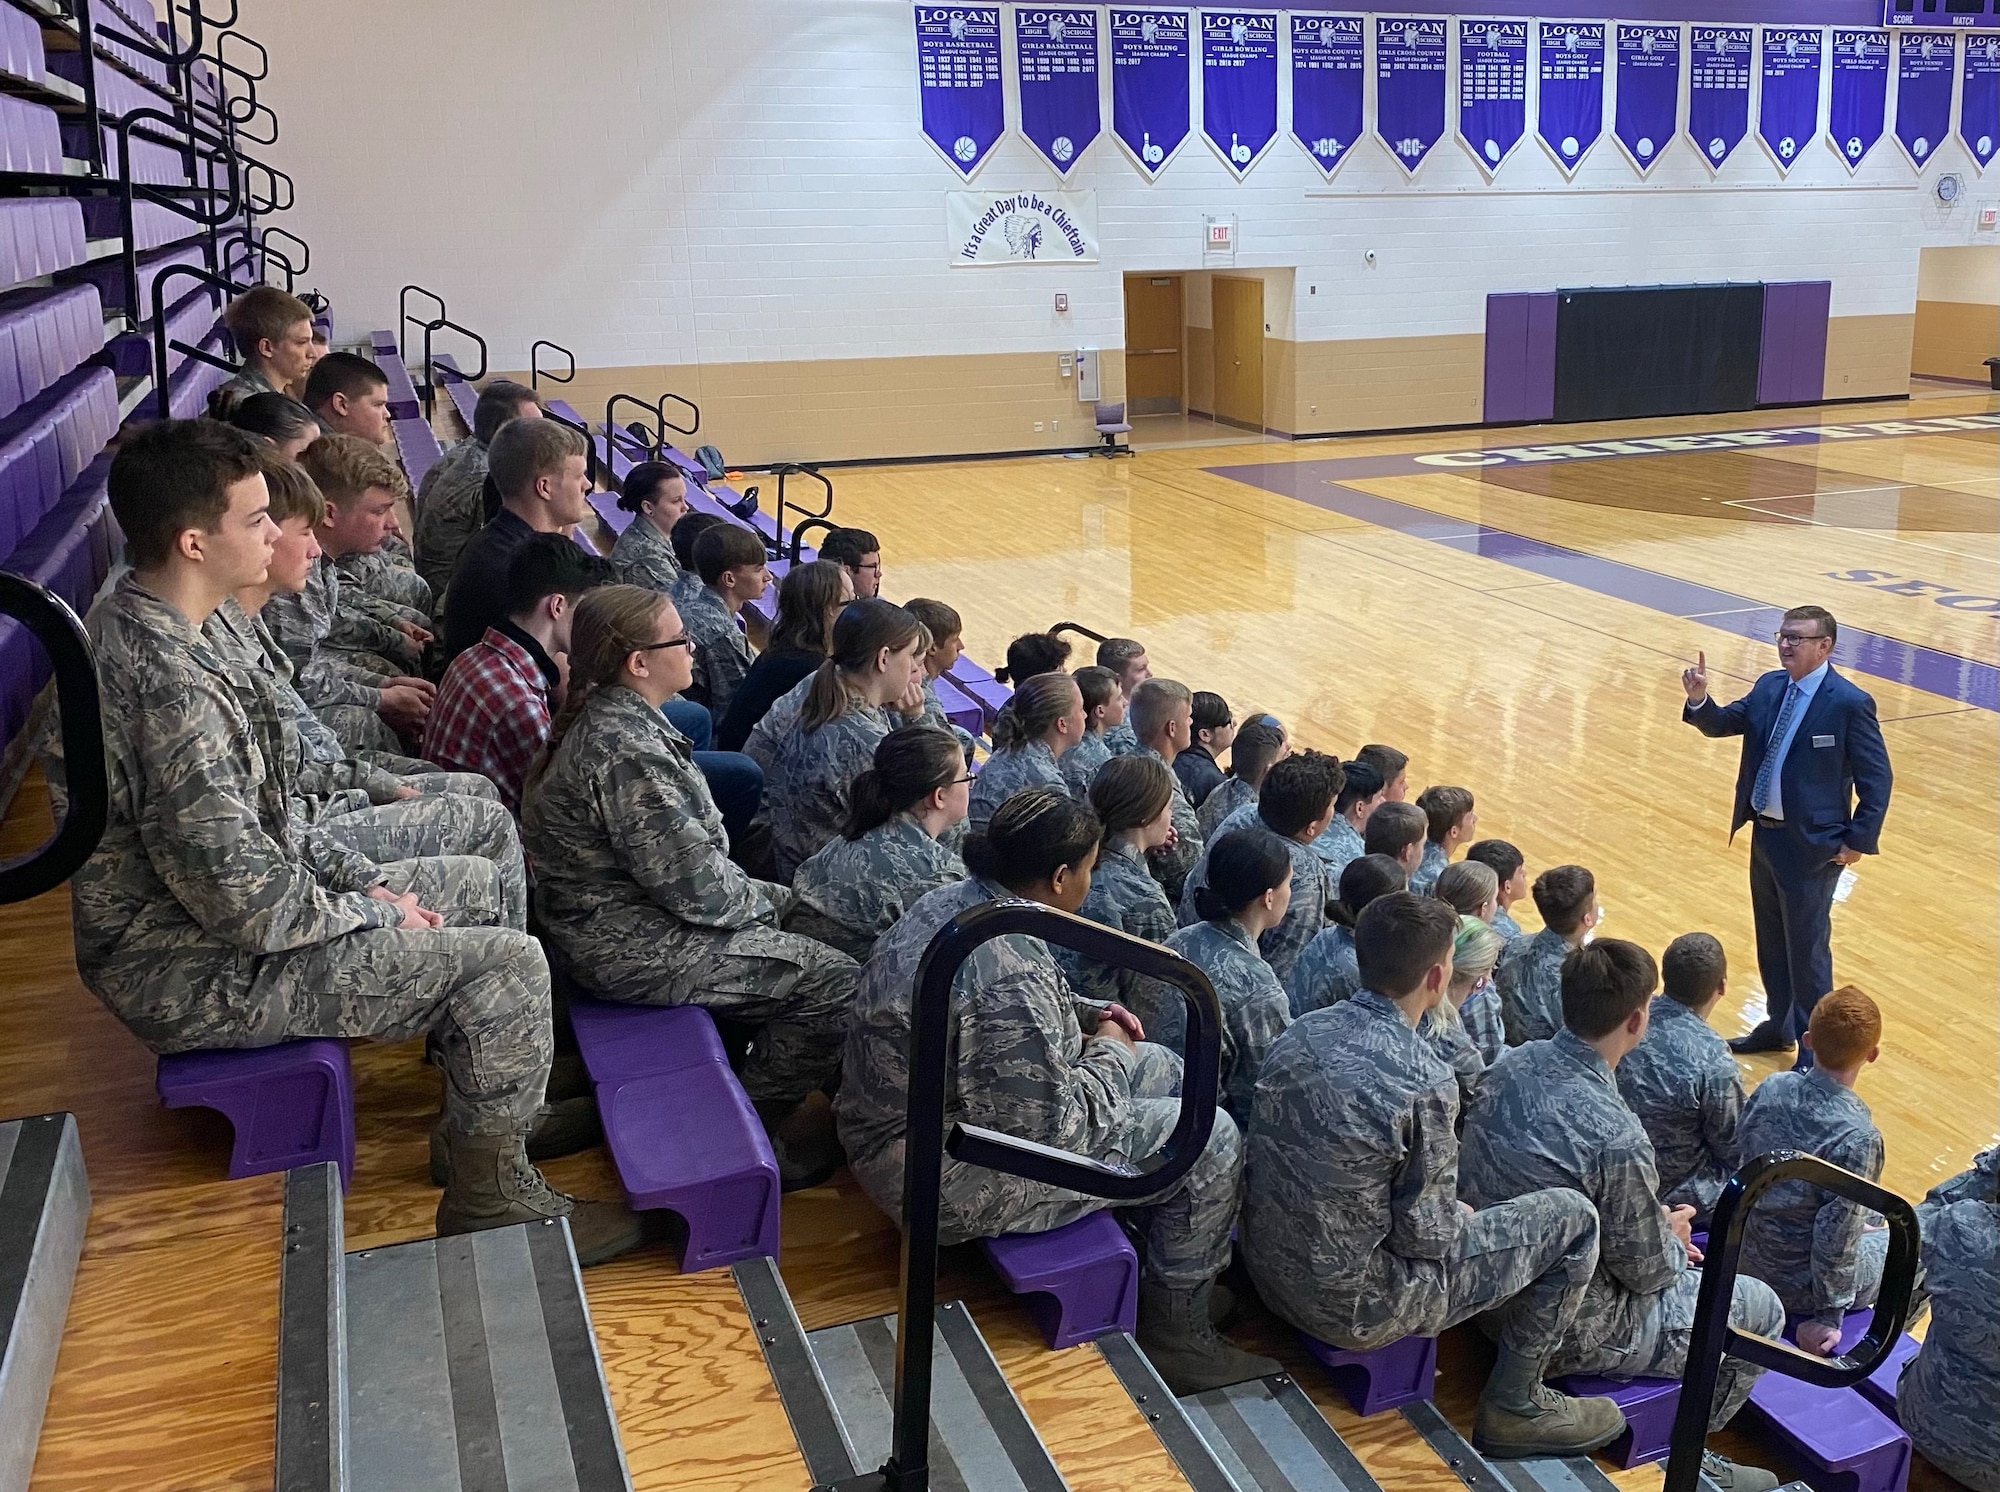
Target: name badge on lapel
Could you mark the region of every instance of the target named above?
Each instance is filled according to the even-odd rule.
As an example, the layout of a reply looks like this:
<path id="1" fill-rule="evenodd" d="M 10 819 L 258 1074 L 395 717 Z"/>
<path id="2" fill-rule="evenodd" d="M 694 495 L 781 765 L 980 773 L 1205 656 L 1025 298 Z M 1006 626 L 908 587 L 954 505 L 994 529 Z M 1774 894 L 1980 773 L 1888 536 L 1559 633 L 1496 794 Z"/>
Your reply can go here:
<path id="1" fill-rule="evenodd" d="M 1812 739 L 1812 747 L 1817 748 L 1829 748 L 1835 746 L 1836 738 L 1831 735 L 1814 735 Z"/>

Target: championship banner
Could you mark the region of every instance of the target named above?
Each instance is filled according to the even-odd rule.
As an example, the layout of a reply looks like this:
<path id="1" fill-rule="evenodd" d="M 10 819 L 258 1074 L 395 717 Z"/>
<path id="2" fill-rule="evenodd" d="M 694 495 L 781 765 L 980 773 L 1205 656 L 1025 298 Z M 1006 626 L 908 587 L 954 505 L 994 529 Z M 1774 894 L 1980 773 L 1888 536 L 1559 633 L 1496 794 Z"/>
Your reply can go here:
<path id="1" fill-rule="evenodd" d="M 1110 33 L 1114 134 L 1125 147 L 1144 176 L 1153 180 L 1185 141 L 1190 130 L 1190 12 L 1183 10 L 1115 10 L 1110 11 Z"/>
<path id="2" fill-rule="evenodd" d="M 922 127 L 924 134 L 961 177 L 971 178 L 1004 132 L 1004 99 L 1001 67 L 1000 8 L 996 5 L 918 6 L 915 11 Z"/>
<path id="3" fill-rule="evenodd" d="M 1760 59 L 1761 92 L 1758 133 L 1782 173 L 1788 173 L 1804 146 L 1818 134 L 1820 82 L 1824 34 L 1819 27 L 1766 27 L 1761 30 Z"/>
<path id="4" fill-rule="evenodd" d="M 1832 33 L 1832 46 L 1828 137 L 1852 173 L 1880 138 L 1885 125 L 1890 43 L 1890 32 L 1882 29 L 1835 29 Z"/>
<path id="5" fill-rule="evenodd" d="M 1602 134 L 1606 33 L 1605 22 L 1539 21 L 1537 133 L 1566 176 L 1571 176 Z"/>
<path id="6" fill-rule="evenodd" d="M 1992 161 L 2000 131 L 2000 39 L 1990 35 L 1966 37 L 1963 53 L 1959 136 L 1981 171 Z"/>
<path id="7" fill-rule="evenodd" d="M 1277 136 L 1278 13 L 1267 11 L 1202 11 L 1201 16 L 1201 62 L 1204 135 L 1240 181 Z"/>
<path id="8" fill-rule="evenodd" d="M 1718 171 L 1747 134 L 1752 76 L 1753 31 L 1749 26 L 1697 26 L 1692 27 L 1689 66 L 1689 136 L 1712 171 Z"/>
<path id="9" fill-rule="evenodd" d="M 1376 135 L 1408 174 L 1414 174 L 1446 129 L 1447 36 L 1443 18 L 1375 17 Z"/>
<path id="10" fill-rule="evenodd" d="M 1089 189 L 1077 191 L 1028 191 L 1006 194 L 976 191 L 946 192 L 946 228 L 951 264 L 956 267 L 1034 263 L 1079 264 L 1099 261 L 1097 194 Z"/>
<path id="11" fill-rule="evenodd" d="M 1054 9 L 1017 6 L 1014 15 L 1021 132 L 1060 176 L 1066 177 L 1101 132 L 1099 83 L 1098 12 L 1090 8 Z"/>
<path id="12" fill-rule="evenodd" d="M 1528 28 L 1526 21 L 1458 20 L 1458 134 L 1489 179 L 1526 133 Z"/>
<path id="13" fill-rule="evenodd" d="M 1292 134 L 1329 179 L 1362 134 L 1365 57 L 1362 16 L 1354 15 L 1290 14 L 1291 35 Z"/>
<path id="14" fill-rule="evenodd" d="M 1615 86 L 1614 136 L 1642 176 L 1648 173 L 1678 129 L 1682 26 L 1618 23 Z"/>
<path id="15" fill-rule="evenodd" d="M 1897 62 L 1895 136 L 1907 157 L 1920 173 L 1950 132 L 1950 113 L 1956 62 L 1956 38 L 1948 33 L 1900 31 L 1896 34 Z"/>

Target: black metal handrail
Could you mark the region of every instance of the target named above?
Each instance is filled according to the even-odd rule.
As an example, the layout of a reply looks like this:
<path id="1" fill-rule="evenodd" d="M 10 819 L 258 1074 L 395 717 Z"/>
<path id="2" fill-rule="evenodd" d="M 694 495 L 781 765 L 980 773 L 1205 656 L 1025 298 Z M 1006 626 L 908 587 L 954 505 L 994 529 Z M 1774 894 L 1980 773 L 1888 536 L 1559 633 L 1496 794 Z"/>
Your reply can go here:
<path id="1" fill-rule="evenodd" d="M 547 375 L 553 382 L 568 383 L 574 380 L 576 373 L 576 361 L 574 353 L 568 349 L 547 339 L 538 339 L 530 345 L 530 390 L 538 390 L 540 377 Z M 538 353 L 543 347 L 562 354 L 568 360 L 568 371 L 561 374 L 541 367 L 538 360 Z"/>
<path id="2" fill-rule="evenodd" d="M 423 398 L 426 420 L 434 413 L 438 374 L 445 374 L 458 381 L 470 384 L 486 376 L 488 371 L 488 347 L 484 338 L 467 327 L 441 316 L 423 324 L 422 384 L 419 391 Z M 467 338 L 477 346 L 479 353 L 479 367 L 470 373 L 463 372 L 453 363 L 444 363 L 434 357 L 432 348 L 434 333 L 439 330 L 451 330 Z"/>
<path id="3" fill-rule="evenodd" d="M 279 123 L 277 113 L 266 103 L 254 102 L 250 112 L 239 117 L 232 114 L 232 122 L 236 132 L 241 138 L 260 145 L 275 145 L 279 138 Z M 268 135 L 251 133 L 246 126 L 260 115 L 269 116 L 269 131 Z"/>
<path id="4" fill-rule="evenodd" d="M 188 16 L 191 41 L 185 50 L 169 45 L 164 47 L 152 40 L 138 36 L 121 28 L 113 32 L 114 39 L 120 44 L 173 68 L 185 67 L 202 58 L 203 26 L 226 32 L 236 26 L 239 19 L 238 0 L 229 0 L 228 18 L 219 21 L 207 16 L 197 0 L 188 0 L 184 5 L 170 7 L 166 24 L 173 39 L 178 41 L 179 31 L 176 18 L 183 15 Z M 87 7 L 92 0 L 77 0 L 80 5 Z"/>
<path id="5" fill-rule="evenodd" d="M 684 396 L 666 391 L 660 397 L 655 409 L 662 427 L 690 436 L 698 432 L 701 416 L 699 405 Z M 675 423 L 666 415 L 666 406 L 669 401 L 685 407 L 691 413 L 692 423 L 684 426 Z"/>
<path id="6" fill-rule="evenodd" d="M 240 157 L 226 137 L 202 125 L 153 109 L 134 110 L 115 121 L 119 175 L 119 196 L 124 249 L 125 304 L 136 318 L 142 303 L 139 288 L 135 203 L 140 198 L 159 204 L 205 228 L 214 229 L 233 220 L 243 203 Z M 141 139 L 180 147 L 226 165 L 229 185 L 219 208 L 210 192 L 198 200 L 184 201 L 173 190 L 133 181 L 131 166 L 131 142 L 136 131 Z M 178 137 L 159 133 L 159 125 L 176 132 Z"/>
<path id="7" fill-rule="evenodd" d="M 234 296 L 250 288 L 201 266 L 177 264 L 166 267 L 155 279 L 152 288 L 153 333 L 156 407 L 160 419 L 171 419 L 168 355 L 173 350 L 233 374 L 240 372 L 240 365 L 179 340 L 170 338 L 166 308 L 165 286 L 176 279 L 189 279 Z"/>
<path id="8" fill-rule="evenodd" d="M 407 331 L 413 323 L 421 329 L 425 318 L 412 315 L 408 309 L 408 302 L 413 293 L 427 299 L 436 305 L 436 319 L 448 318 L 449 313 L 443 298 L 425 287 L 414 284 L 407 284 L 400 289 L 398 302 L 399 318 L 397 330 L 398 353 L 407 360 L 411 342 Z"/>
<path id="9" fill-rule="evenodd" d="M 295 268 L 296 273 L 303 274 L 309 270 L 311 261 L 310 245 L 298 235 L 277 225 L 270 225 L 263 228 L 259 240 L 268 252 L 271 239 L 275 236 L 286 240 L 298 246 L 300 251 Z"/>
<path id="10" fill-rule="evenodd" d="M 604 424 L 608 456 L 620 446 L 636 441 L 640 446 L 640 459 L 655 459 L 666 444 L 666 421 L 658 404 L 650 404 L 637 396 L 622 392 L 613 392 L 606 401 Z M 631 427 L 620 428 L 615 418 L 615 411 L 620 404 L 629 404 L 651 417 L 653 432 L 649 437 Z"/>
<path id="11" fill-rule="evenodd" d="M 1856 1174 L 1800 1151 L 1780 1150 L 1748 1160 L 1728 1182 L 1712 1211 L 1694 1323 L 1676 1412 L 1663 1492 L 1696 1492 L 1711 1406 L 1723 1353 L 1825 1388 L 1855 1385 L 1873 1373 L 1892 1350 L 1907 1322 L 1918 1265 L 1919 1227 L 1914 1209 L 1904 1199 Z M 1789 1181 L 1806 1182 L 1882 1214 L 1889 1227 L 1888 1251 L 1872 1322 L 1852 1351 L 1830 1359 L 1731 1325 L 1729 1315 L 1745 1227 L 1755 1199 L 1772 1186 Z"/>
<path id="12" fill-rule="evenodd" d="M 792 547 L 788 557 L 795 566 L 805 553 L 806 535 L 824 530 L 829 534 L 841 526 L 829 518 L 805 518 L 800 520 L 797 527 L 792 530 Z M 781 535 L 784 531 L 783 524 L 776 527 Z M 780 509 L 779 518 L 785 516 Z"/>
<path id="13" fill-rule="evenodd" d="M 1048 635 L 1056 636 L 1066 631 L 1074 632 L 1096 643 L 1100 644 L 1108 640 L 1105 635 L 1076 622 L 1064 621 L 1053 625 L 1048 630 Z"/>
<path id="14" fill-rule="evenodd" d="M 833 530 L 838 526 L 830 521 L 834 500 L 834 485 L 817 467 L 794 463 L 781 463 L 771 468 L 777 480 L 774 514 L 774 529 L 781 537 L 785 530 L 785 515 L 787 510 L 786 485 L 788 477 L 803 477 L 819 484 L 824 493 L 824 504 L 818 511 L 812 513 L 797 503 L 789 504 L 792 512 L 801 515 L 800 524 L 794 527 L 789 556 L 796 563 L 801 552 L 800 530 L 806 528 Z"/>
<path id="15" fill-rule="evenodd" d="M 243 191 L 246 204 L 254 213 L 283 212 L 291 210 L 296 200 L 296 187 L 293 178 L 285 172 L 239 151 L 238 155 L 243 167 Z M 270 194 L 260 200 L 252 192 L 250 184 L 252 174 L 261 171 L 270 182 Z M 283 201 L 278 200 L 277 192 L 281 183 L 284 189 Z"/>
<path id="16" fill-rule="evenodd" d="M 38 583 L 9 572 L 0 572 L 0 614 L 14 618 L 31 632 L 51 658 L 61 725 L 66 792 L 63 820 L 49 840 L 28 854 L 0 861 L 0 904 L 11 904 L 39 895 L 66 881 L 94 852 L 108 821 L 108 792 L 100 701 L 91 645 L 80 621 L 66 603 Z"/>
<path id="17" fill-rule="evenodd" d="M 946 1152 L 961 1162 L 1114 1201 L 1131 1202 L 1155 1195 L 1183 1177 L 1199 1158 L 1213 1130 L 1218 1092 L 1221 1016 L 1213 987 L 1199 967 L 1158 945 L 1030 901 L 1009 899 L 974 906 L 945 924 L 931 941 L 916 971 L 909 1042 L 900 1308 L 897 1323 L 894 1431 L 890 1459 L 879 1471 L 843 1483 L 843 1489 L 881 1488 L 888 1492 L 925 1492 L 929 1484 L 928 1462 L 942 1169 Z M 974 950 L 997 937 L 1024 934 L 1177 988 L 1187 1006 L 1186 1053 L 1178 1117 L 1172 1132 L 1155 1154 L 1127 1162 L 1104 1162 L 959 1122 L 944 1130 L 953 979 Z"/>

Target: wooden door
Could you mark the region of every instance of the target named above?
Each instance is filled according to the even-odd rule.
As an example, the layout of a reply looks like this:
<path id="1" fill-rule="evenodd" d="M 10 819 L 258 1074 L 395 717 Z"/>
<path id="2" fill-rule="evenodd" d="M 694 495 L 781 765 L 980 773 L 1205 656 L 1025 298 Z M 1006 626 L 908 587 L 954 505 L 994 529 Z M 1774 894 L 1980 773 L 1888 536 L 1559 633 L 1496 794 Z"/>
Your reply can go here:
<path id="1" fill-rule="evenodd" d="M 1263 281 L 1217 275 L 1212 282 L 1215 414 L 1222 421 L 1261 431 L 1265 427 L 1263 389 Z"/>
<path id="2" fill-rule="evenodd" d="M 1127 412 L 1132 415 L 1175 413 L 1181 412 L 1183 383 L 1182 338 L 1182 281 L 1178 275 L 1129 274 L 1124 277 Z"/>

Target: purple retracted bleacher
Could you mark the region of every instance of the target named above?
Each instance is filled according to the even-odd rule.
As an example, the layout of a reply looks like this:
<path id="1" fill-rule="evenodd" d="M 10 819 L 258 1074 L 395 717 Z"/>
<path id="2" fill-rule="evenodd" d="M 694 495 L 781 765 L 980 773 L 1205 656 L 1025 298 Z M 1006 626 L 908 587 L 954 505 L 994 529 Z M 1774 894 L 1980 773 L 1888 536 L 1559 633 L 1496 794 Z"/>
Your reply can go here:
<path id="1" fill-rule="evenodd" d="M 84 262 L 87 251 L 81 206 L 76 200 L 43 198 L 0 201 L 0 284 L 11 285 L 66 269 Z"/>
<path id="2" fill-rule="evenodd" d="M 54 290 L 26 290 L 0 295 L 0 421 L 66 373 L 99 352 L 104 342 L 102 307 L 96 287 L 89 284 Z"/>
<path id="3" fill-rule="evenodd" d="M 0 423 L 0 556 L 10 555 L 20 540 L 34 530 L 65 490 L 101 450 L 119 425 L 116 381 L 109 368 L 78 369 Z"/>
<path id="4" fill-rule="evenodd" d="M 61 175 L 64 169 L 63 135 L 57 116 L 51 107 L 8 95 L 0 95 L 0 170 Z"/>
<path id="5" fill-rule="evenodd" d="M 23 11 L 9 7 L 0 9 L 0 70 L 11 76 L 38 84 L 42 82 L 46 74 L 46 58 L 40 22 Z"/>

